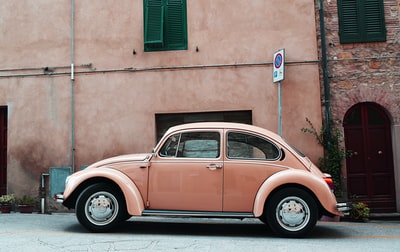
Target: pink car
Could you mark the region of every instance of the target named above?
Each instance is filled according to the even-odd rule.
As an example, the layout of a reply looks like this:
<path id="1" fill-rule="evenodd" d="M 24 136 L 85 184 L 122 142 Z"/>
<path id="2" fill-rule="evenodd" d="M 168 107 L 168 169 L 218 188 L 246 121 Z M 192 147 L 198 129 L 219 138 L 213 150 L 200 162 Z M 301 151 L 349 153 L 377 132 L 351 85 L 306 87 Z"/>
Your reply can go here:
<path id="1" fill-rule="evenodd" d="M 77 218 L 84 227 L 95 232 L 103 232 L 115 227 L 120 222 L 126 220 L 133 216 L 178 216 L 236 218 L 258 218 L 268 225 L 278 235 L 289 237 L 300 237 L 308 234 L 321 216 L 342 216 L 350 210 L 347 203 L 338 204 L 333 193 L 333 182 L 329 175 L 322 173 L 309 159 L 289 145 L 279 136 L 267 130 L 251 125 L 215 122 L 186 124 L 170 128 L 156 146 L 152 153 L 127 155 L 106 159 L 91 165 L 83 171 L 76 172 L 67 178 L 65 191 L 58 196 L 63 205 L 76 211 Z"/>

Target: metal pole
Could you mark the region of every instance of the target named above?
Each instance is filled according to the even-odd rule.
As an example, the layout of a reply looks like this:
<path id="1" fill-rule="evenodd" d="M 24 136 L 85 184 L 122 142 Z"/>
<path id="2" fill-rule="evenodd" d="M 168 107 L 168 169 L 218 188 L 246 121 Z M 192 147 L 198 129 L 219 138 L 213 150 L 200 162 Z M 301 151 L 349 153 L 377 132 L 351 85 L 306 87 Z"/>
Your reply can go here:
<path id="1" fill-rule="evenodd" d="M 282 135 L 282 96 L 281 83 L 279 80 L 278 85 L 278 133 L 281 137 Z"/>

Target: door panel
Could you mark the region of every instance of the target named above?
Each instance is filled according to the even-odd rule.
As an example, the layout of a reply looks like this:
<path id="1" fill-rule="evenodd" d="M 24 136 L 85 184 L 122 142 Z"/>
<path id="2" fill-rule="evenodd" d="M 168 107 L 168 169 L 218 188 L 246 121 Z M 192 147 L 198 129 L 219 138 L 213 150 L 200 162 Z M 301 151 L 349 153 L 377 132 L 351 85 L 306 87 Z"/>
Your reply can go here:
<path id="1" fill-rule="evenodd" d="M 349 176 L 359 174 L 364 172 L 364 140 L 361 128 L 345 128 L 346 144 L 346 149 L 349 154 L 349 158 L 347 160 L 347 171 Z"/>
<path id="2" fill-rule="evenodd" d="M 349 196 L 350 198 L 357 197 L 358 200 L 368 197 L 368 186 L 367 177 L 364 173 L 360 175 L 354 175 L 350 177 L 349 175 L 348 180 L 348 186 Z"/>
<path id="3" fill-rule="evenodd" d="M 257 162 L 225 160 L 224 165 L 224 202 L 223 207 L 224 211 L 241 212 L 253 212 L 255 197 L 261 185 L 267 178 L 276 173 L 285 169 L 277 165 L 273 162 Z"/>
<path id="4" fill-rule="evenodd" d="M 371 103 L 362 103 L 356 105 L 349 110 L 346 114 L 344 122 L 345 142 L 346 150 L 350 154 L 346 160 L 347 169 L 348 195 L 351 199 L 355 195 L 357 201 L 367 202 L 372 212 L 396 212 L 393 158 L 390 130 L 390 122 L 384 111 L 378 105 Z"/>
<path id="5" fill-rule="evenodd" d="M 390 172 L 391 166 L 389 163 L 389 158 L 392 155 L 388 155 L 387 140 L 385 137 L 385 128 L 371 128 L 368 130 L 369 134 L 370 142 L 371 142 L 369 151 L 368 155 L 369 165 L 373 173 L 378 173 L 383 172 L 385 173 Z"/>
<path id="6" fill-rule="evenodd" d="M 222 165 L 222 162 L 219 163 L 214 160 L 194 161 L 187 163 L 181 161 L 170 161 L 158 159 L 152 163 L 149 169 L 149 195 L 148 199 L 150 203 L 149 209 L 156 210 L 180 210 L 203 211 L 222 211 L 222 169 L 210 169 L 206 167 L 213 164 Z"/>

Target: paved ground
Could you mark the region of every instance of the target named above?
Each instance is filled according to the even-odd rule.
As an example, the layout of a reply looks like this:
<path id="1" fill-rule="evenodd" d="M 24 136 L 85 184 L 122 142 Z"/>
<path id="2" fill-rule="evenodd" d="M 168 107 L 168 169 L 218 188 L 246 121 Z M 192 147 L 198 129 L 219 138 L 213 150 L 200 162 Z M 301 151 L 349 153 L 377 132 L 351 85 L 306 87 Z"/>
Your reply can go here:
<path id="1" fill-rule="evenodd" d="M 115 232 L 98 234 L 90 233 L 80 226 L 73 214 L 27 214 L 13 213 L 9 214 L 0 214 L 0 252 L 19 251 L 39 251 L 43 252 L 66 251 L 182 251 L 293 251 L 375 251 L 400 251 L 400 220 L 376 220 L 365 223 L 339 222 L 319 222 L 309 238 L 299 239 L 286 239 L 277 237 L 265 228 L 264 224 L 255 219 L 235 220 L 207 219 L 152 218 L 132 218 L 126 222 Z"/>

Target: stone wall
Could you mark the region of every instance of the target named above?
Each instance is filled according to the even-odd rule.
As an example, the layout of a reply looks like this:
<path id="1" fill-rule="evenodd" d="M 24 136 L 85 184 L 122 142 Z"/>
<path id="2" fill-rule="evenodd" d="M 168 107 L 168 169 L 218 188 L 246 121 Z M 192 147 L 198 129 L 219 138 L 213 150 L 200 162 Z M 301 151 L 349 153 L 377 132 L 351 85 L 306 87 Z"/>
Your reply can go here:
<path id="1" fill-rule="evenodd" d="M 340 44 L 338 34 L 339 30 L 337 6 L 337 1 L 330 0 L 324 1 L 326 38 L 328 59 L 329 79 L 331 91 L 331 104 L 332 118 L 342 120 L 347 110 L 353 105 L 360 102 L 375 102 L 384 107 L 392 118 L 392 122 L 395 126 L 400 123 L 400 49 L 399 4 L 399 0 L 388 0 L 384 1 L 385 18 L 387 33 L 387 41 L 379 43 L 364 43 Z"/>
<path id="2" fill-rule="evenodd" d="M 378 104 L 384 108 L 391 120 L 393 156 L 395 183 L 395 187 L 397 198 L 397 209 L 400 209 L 400 154 L 398 154 L 400 147 L 400 45 L 400 25 L 399 21 L 400 17 L 399 11 L 400 5 L 400 1 L 396 0 L 384 0 L 384 7 L 387 41 L 378 43 L 363 43 L 341 44 L 339 41 L 339 27 L 338 20 L 337 1 L 333 0 L 323 0 L 324 6 L 326 41 L 330 90 L 330 97 L 331 117 L 340 129 L 343 129 L 341 124 L 347 111 L 355 104 L 363 102 L 373 102 Z M 344 163 L 343 171 L 343 175 L 346 176 L 346 167 Z M 321 77 L 321 89 L 324 93 L 322 82 Z M 321 47 L 319 51 L 321 56 Z"/>

